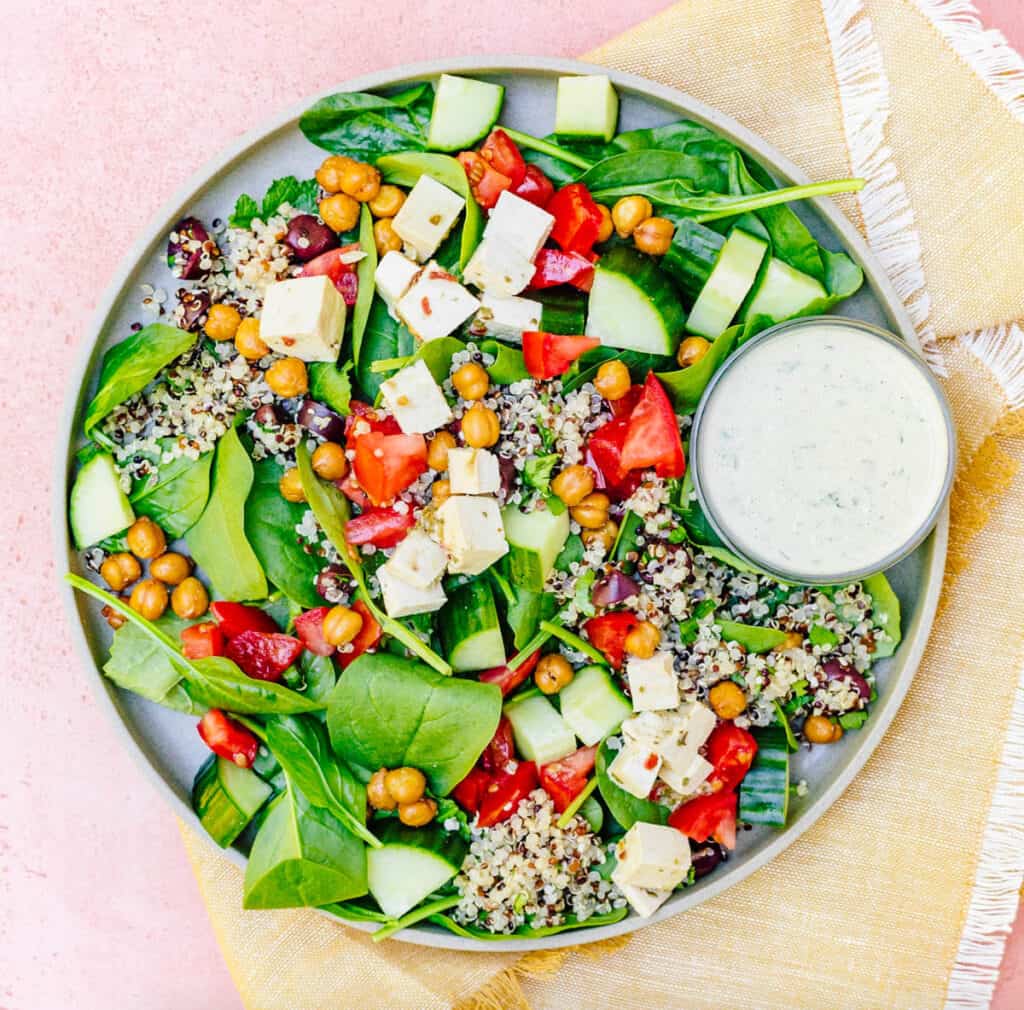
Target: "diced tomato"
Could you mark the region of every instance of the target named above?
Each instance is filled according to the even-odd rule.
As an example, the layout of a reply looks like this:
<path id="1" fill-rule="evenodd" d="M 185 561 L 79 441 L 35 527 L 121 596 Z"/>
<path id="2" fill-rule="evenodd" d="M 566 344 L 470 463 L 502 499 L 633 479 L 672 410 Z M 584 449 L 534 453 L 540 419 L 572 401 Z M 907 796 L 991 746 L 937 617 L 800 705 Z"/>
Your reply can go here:
<path id="1" fill-rule="evenodd" d="M 354 474 L 350 471 L 345 478 L 334 482 L 335 486 L 355 505 L 364 512 L 371 504 L 369 498 L 359 485 Z"/>
<path id="2" fill-rule="evenodd" d="M 346 652 L 338 651 L 335 657 L 339 665 L 344 669 L 362 654 L 375 648 L 382 636 L 382 629 L 366 605 L 362 600 L 355 600 L 349 604 L 350 608 L 360 614 L 363 619 L 362 627 L 350 644 L 352 649 Z"/>
<path id="3" fill-rule="evenodd" d="M 622 500 L 629 497 L 639 486 L 642 476 L 639 472 L 632 472 L 623 466 L 621 459 L 622 449 L 628 432 L 629 422 L 627 417 L 618 417 L 604 424 L 592 433 L 587 443 L 588 454 L 604 479 L 604 489 L 613 499 Z"/>
<path id="4" fill-rule="evenodd" d="M 557 811 L 563 812 L 583 789 L 595 764 L 596 746 L 581 748 L 572 754 L 557 761 L 538 767 L 540 784 L 550 795 Z"/>
<path id="5" fill-rule="evenodd" d="M 511 188 L 512 180 L 492 166 L 484 157 L 473 151 L 459 152 L 457 157 L 466 174 L 474 200 L 485 209 L 493 208 L 502 192 Z"/>
<path id="6" fill-rule="evenodd" d="M 392 547 L 401 542 L 415 523 L 415 518 L 411 510 L 401 514 L 392 508 L 371 508 L 347 521 L 345 525 L 346 542 L 355 546 L 370 544 L 382 548 Z"/>
<path id="7" fill-rule="evenodd" d="M 707 781 L 715 791 L 734 791 L 750 769 L 758 749 L 756 740 L 752 734 L 730 722 L 719 723 L 706 742 L 707 760 L 715 767 Z"/>
<path id="8" fill-rule="evenodd" d="M 209 608 L 214 615 L 223 634 L 229 640 L 246 631 L 255 631 L 271 634 L 280 630 L 272 618 L 262 610 L 256 607 L 229 601 L 214 601 Z"/>
<path id="9" fill-rule="evenodd" d="M 668 818 L 668 824 L 694 841 L 704 842 L 711 838 L 731 850 L 735 848 L 736 836 L 737 794 L 731 790 L 695 798 L 678 807 Z"/>
<path id="10" fill-rule="evenodd" d="M 480 766 L 486 771 L 493 774 L 503 771 L 509 763 L 515 759 L 514 737 L 510 721 L 504 715 L 500 720 L 494 736 L 481 755 L 479 762 Z"/>
<path id="11" fill-rule="evenodd" d="M 308 651 L 321 656 L 329 656 L 335 653 L 335 646 L 331 645 L 324 639 L 322 627 L 324 619 L 331 608 L 322 606 L 304 612 L 295 617 L 295 633 Z"/>
<path id="12" fill-rule="evenodd" d="M 534 289 L 543 289 L 563 284 L 569 284 L 583 291 L 589 291 L 593 283 L 594 271 L 594 264 L 589 258 L 579 253 L 551 248 L 541 248 L 535 260 L 535 271 L 529 286 Z"/>
<path id="13" fill-rule="evenodd" d="M 382 505 L 391 501 L 411 484 L 427 469 L 427 447 L 423 434 L 384 434 L 380 432 L 371 432 L 356 437 L 355 444 L 354 472 L 359 483 L 374 505 Z"/>
<path id="14" fill-rule="evenodd" d="M 522 182 L 513 191 L 516 195 L 542 208 L 546 208 L 554 193 L 554 186 L 544 173 L 536 165 L 527 164 Z"/>
<path id="15" fill-rule="evenodd" d="M 259 742 L 255 735 L 217 709 L 210 709 L 204 715 L 197 726 L 198 733 L 211 751 L 243 768 L 250 768 L 258 755 Z"/>
<path id="16" fill-rule="evenodd" d="M 557 191 L 549 201 L 545 209 L 556 218 L 550 237 L 564 250 L 588 254 L 597 240 L 602 221 L 601 213 L 586 187 L 580 183 L 573 183 Z"/>
<path id="17" fill-rule="evenodd" d="M 525 331 L 522 335 L 522 343 L 525 366 L 530 374 L 537 379 L 548 379 L 561 375 L 585 352 L 599 345 L 600 341 L 592 337 L 548 333 L 537 331 Z"/>
<path id="18" fill-rule="evenodd" d="M 540 659 L 540 650 L 538 649 L 515 669 L 510 671 L 507 666 L 496 667 L 477 674 L 478 680 L 485 683 L 496 683 L 501 690 L 502 696 L 506 696 L 527 680 Z"/>
<path id="19" fill-rule="evenodd" d="M 491 776 L 477 764 L 463 780 L 454 787 L 451 796 L 469 813 L 476 813 L 479 809 L 484 790 L 491 783 Z"/>
<path id="20" fill-rule="evenodd" d="M 477 824 L 482 827 L 490 827 L 510 817 L 524 798 L 537 787 L 538 781 L 536 766 L 531 762 L 518 762 L 515 771 L 499 773 L 493 776 L 484 789 L 480 799 Z"/>
<path id="21" fill-rule="evenodd" d="M 351 450 L 355 448 L 358 437 L 371 432 L 378 432 L 385 435 L 396 434 L 401 434 L 401 430 L 396 419 L 391 415 L 376 409 L 360 401 L 353 399 L 350 403 L 350 414 L 347 420 L 346 435 L 346 448 Z"/>
<path id="22" fill-rule="evenodd" d="M 584 628 L 591 644 L 605 655 L 611 665 L 616 668 L 621 667 L 625 656 L 625 637 L 641 623 L 636 615 L 628 611 L 617 611 L 591 618 L 585 622 Z"/>
<path id="23" fill-rule="evenodd" d="M 628 470 L 640 470 L 654 466 L 657 476 L 664 478 L 679 478 L 685 473 L 685 460 L 679 427 L 671 404 L 659 380 L 649 371 L 640 399 L 629 417 L 629 426 L 621 454 L 621 465 Z"/>
<path id="24" fill-rule="evenodd" d="M 613 416 L 617 418 L 629 416 L 639 401 L 644 389 L 643 385 L 637 384 L 633 384 L 625 395 L 620 398 L 609 403 Z"/>
<path id="25" fill-rule="evenodd" d="M 328 276 L 336 288 L 342 295 L 347 305 L 351 306 L 355 304 L 358 287 L 358 281 L 355 263 L 347 263 L 342 260 L 347 255 L 361 251 L 358 243 L 330 250 L 304 264 L 298 276 L 315 276 L 324 275 Z"/>
<path id="26" fill-rule="evenodd" d="M 278 682 L 284 672 L 303 652 L 303 643 L 297 638 L 280 633 L 269 633 L 253 630 L 247 630 L 232 638 L 225 649 L 225 656 L 234 661 L 245 674 L 254 679 Z"/>
<path id="27" fill-rule="evenodd" d="M 497 171 L 510 178 L 513 188 L 517 187 L 523 182 L 526 171 L 526 163 L 518 147 L 502 128 L 494 128 L 481 146 L 479 153 Z"/>
<path id="28" fill-rule="evenodd" d="M 182 629 L 180 636 L 183 657 L 190 659 L 197 659 L 223 655 L 224 645 L 224 636 L 220 627 L 214 622 L 205 622 Z"/>

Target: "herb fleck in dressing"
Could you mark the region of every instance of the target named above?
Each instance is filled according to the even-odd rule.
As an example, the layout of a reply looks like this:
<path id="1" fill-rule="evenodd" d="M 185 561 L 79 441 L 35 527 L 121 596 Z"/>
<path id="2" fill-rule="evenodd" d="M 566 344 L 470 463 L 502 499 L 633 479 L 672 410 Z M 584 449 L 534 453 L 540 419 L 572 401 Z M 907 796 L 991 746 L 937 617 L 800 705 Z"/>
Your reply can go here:
<path id="1" fill-rule="evenodd" d="M 796 573 L 809 579 L 874 568 L 905 546 L 918 532 L 942 495 L 951 448 L 940 398 L 920 368 L 899 348 L 869 331 L 824 322 L 804 325 L 768 338 L 735 361 L 715 387 L 701 419 L 695 463 L 704 500 L 726 537 L 740 551 L 769 568 Z"/>

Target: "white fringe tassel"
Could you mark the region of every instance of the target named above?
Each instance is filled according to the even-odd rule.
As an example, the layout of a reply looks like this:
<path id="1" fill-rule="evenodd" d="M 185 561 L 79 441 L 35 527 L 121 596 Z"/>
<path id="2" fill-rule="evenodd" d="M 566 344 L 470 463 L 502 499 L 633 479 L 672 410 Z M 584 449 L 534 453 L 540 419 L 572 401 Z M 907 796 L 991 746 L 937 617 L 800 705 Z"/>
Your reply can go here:
<path id="1" fill-rule="evenodd" d="M 838 83 L 847 144 L 854 174 L 868 180 L 858 196 L 869 242 L 908 311 L 930 366 L 940 374 L 945 374 L 944 361 L 930 320 L 931 302 L 925 286 L 920 240 L 915 227 L 914 213 L 886 139 L 885 128 L 891 112 L 890 92 L 880 47 L 874 37 L 871 20 L 864 14 L 861 0 L 821 0 Z"/>
<path id="2" fill-rule="evenodd" d="M 914 0 L 915 5 L 934 26 L 958 55 L 985 83 L 1018 120 L 1024 122 L 1024 58 L 1013 49 L 1000 31 L 984 28 L 974 4 L 966 0 Z"/>
<path id="3" fill-rule="evenodd" d="M 959 338 L 959 343 L 979 360 L 991 371 L 1003 390 L 1011 410 L 1024 409 L 1024 332 L 1016 322 L 966 334 Z"/>

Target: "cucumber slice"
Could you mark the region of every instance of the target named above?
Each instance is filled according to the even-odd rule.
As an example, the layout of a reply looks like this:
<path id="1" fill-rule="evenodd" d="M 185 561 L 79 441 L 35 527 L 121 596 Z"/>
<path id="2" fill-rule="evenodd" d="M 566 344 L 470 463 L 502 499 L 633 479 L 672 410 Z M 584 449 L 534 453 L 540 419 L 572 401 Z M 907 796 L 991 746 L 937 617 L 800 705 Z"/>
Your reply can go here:
<path id="1" fill-rule="evenodd" d="M 661 260 L 661 264 L 685 295 L 692 299 L 698 298 L 716 263 L 725 240 L 722 235 L 690 218 L 683 218 L 678 223 L 669 249 Z"/>
<path id="2" fill-rule="evenodd" d="M 135 515 L 127 496 L 121 489 L 119 476 L 113 458 L 109 453 L 98 452 L 79 469 L 71 492 L 69 510 L 71 526 L 76 547 L 83 549 L 124 530 L 135 521 Z"/>
<path id="3" fill-rule="evenodd" d="M 201 767 L 195 778 L 192 793 L 192 804 L 204 828 L 220 847 L 226 847 L 236 839 L 271 795 L 273 791 L 270 785 L 249 769 L 240 767 L 222 757 L 211 755 L 210 759 Z"/>
<path id="4" fill-rule="evenodd" d="M 532 297 L 542 304 L 540 327 L 543 332 L 574 335 L 583 333 L 586 321 L 586 296 L 580 291 L 563 287 L 550 288 L 532 293 Z"/>
<path id="5" fill-rule="evenodd" d="M 827 292 L 819 280 L 797 270 L 775 257 L 771 257 L 756 284 L 752 294 L 741 313 L 741 319 L 750 319 L 764 315 L 775 321 L 781 321 L 800 314 L 816 301 L 827 298 Z"/>
<path id="6" fill-rule="evenodd" d="M 578 670 L 573 679 L 559 694 L 562 718 L 584 745 L 589 746 L 595 744 L 619 727 L 624 719 L 632 714 L 632 706 L 613 682 L 607 671 L 602 666 L 592 665 Z"/>
<path id="7" fill-rule="evenodd" d="M 513 504 L 502 510 L 502 520 L 509 548 L 508 563 L 509 578 L 512 584 L 532 592 L 543 592 L 546 580 L 554 568 L 555 562 L 569 536 L 570 524 L 568 510 L 563 510 L 559 515 L 547 509 L 523 513 Z"/>
<path id="8" fill-rule="evenodd" d="M 517 749 L 523 757 L 540 765 L 547 764 L 576 751 L 576 739 L 572 730 L 547 698 L 539 694 L 529 694 L 515 699 L 505 704 L 504 711 L 512 726 Z"/>
<path id="9" fill-rule="evenodd" d="M 756 280 L 763 259 L 768 249 L 767 242 L 737 228 L 731 232 L 721 250 L 712 272 L 693 306 L 686 325 L 688 331 L 713 340 L 727 328 Z"/>
<path id="10" fill-rule="evenodd" d="M 653 260 L 625 246 L 616 246 L 598 261 L 589 301 L 589 310 L 585 333 L 612 347 L 631 349 L 654 354 L 674 355 L 685 325 L 685 312 L 668 278 Z"/>
<path id="11" fill-rule="evenodd" d="M 504 97 L 504 86 L 446 74 L 442 74 L 438 83 L 432 110 L 427 146 L 433 150 L 454 151 L 467 149 L 487 134 L 499 117 Z"/>
<path id="12" fill-rule="evenodd" d="M 738 812 L 739 819 L 748 823 L 765 824 L 781 827 L 786 824 L 788 814 L 789 792 L 789 754 L 785 731 L 780 727 L 772 727 L 759 731 L 756 735 L 758 751 L 753 764 L 740 785 Z"/>
<path id="13" fill-rule="evenodd" d="M 468 848 L 459 834 L 446 832 L 437 824 L 415 830 L 390 820 L 384 830 L 377 833 L 384 845 L 367 851 L 368 890 L 386 915 L 397 918 L 416 906 L 426 897 L 449 881 L 460 869 Z"/>
<path id="14" fill-rule="evenodd" d="M 607 142 L 614 138 L 620 102 L 617 94 L 607 75 L 583 75 L 559 78 L 557 88 L 555 125 L 554 132 L 561 137 L 588 138 L 597 138 Z"/>
<path id="15" fill-rule="evenodd" d="M 444 652 L 454 671 L 458 673 L 489 669 L 504 664 L 506 656 L 497 610 L 490 582 L 484 579 L 476 579 L 457 588 L 451 592 L 447 603 L 439 613 L 438 627 Z"/>

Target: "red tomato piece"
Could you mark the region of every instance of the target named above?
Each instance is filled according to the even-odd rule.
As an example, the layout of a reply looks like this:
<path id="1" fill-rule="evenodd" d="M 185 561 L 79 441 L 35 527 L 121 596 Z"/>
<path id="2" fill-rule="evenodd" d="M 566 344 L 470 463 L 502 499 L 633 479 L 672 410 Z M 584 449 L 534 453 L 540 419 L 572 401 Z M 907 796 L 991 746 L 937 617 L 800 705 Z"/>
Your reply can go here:
<path id="1" fill-rule="evenodd" d="M 503 696 L 506 696 L 527 680 L 539 661 L 540 657 L 540 650 L 538 649 L 515 669 L 510 671 L 507 666 L 496 667 L 477 674 L 478 680 L 485 683 L 497 683 Z"/>
<path id="2" fill-rule="evenodd" d="M 668 817 L 668 824 L 694 841 L 704 842 L 711 838 L 731 850 L 735 848 L 736 836 L 737 794 L 731 790 L 695 798 L 681 805 Z"/>
<path id="3" fill-rule="evenodd" d="M 649 372 L 640 398 L 630 416 L 628 429 L 621 453 L 621 464 L 625 469 L 638 470 L 654 467 L 656 474 L 663 478 L 679 478 L 685 473 L 685 460 L 679 427 L 671 404 L 661 384 L 653 373 Z"/>
<path id="4" fill-rule="evenodd" d="M 214 622 L 205 622 L 182 629 L 180 637 L 184 657 L 190 659 L 197 659 L 223 655 L 224 647 L 224 636 L 220 627 Z"/>
<path id="5" fill-rule="evenodd" d="M 537 331 L 525 331 L 522 335 L 522 343 L 525 366 L 530 374 L 537 379 L 549 379 L 563 374 L 584 353 L 600 344 L 599 339 L 583 336 L 554 334 Z"/>
<path id="6" fill-rule="evenodd" d="M 563 812 L 583 789 L 594 767 L 597 747 L 595 746 L 581 748 L 575 752 L 557 761 L 538 767 L 540 784 L 550 795 L 557 811 Z"/>
<path id="7" fill-rule="evenodd" d="M 353 473 L 349 472 L 345 478 L 334 482 L 335 486 L 355 505 L 361 510 L 364 511 L 371 506 L 370 499 L 358 484 Z"/>
<path id="8" fill-rule="evenodd" d="M 618 399 L 609 403 L 613 416 L 617 418 L 629 416 L 639 401 L 644 389 L 643 385 L 633 384 L 625 395 Z"/>
<path id="9" fill-rule="evenodd" d="M 271 634 L 276 633 L 280 630 L 272 618 L 260 608 L 230 601 L 215 601 L 210 606 L 210 610 L 217 620 L 221 632 L 229 640 L 246 631 L 255 631 Z"/>
<path id="10" fill-rule="evenodd" d="M 627 436 L 629 424 L 627 417 L 618 417 L 596 429 L 591 435 L 587 444 L 588 455 L 604 479 L 604 490 L 614 499 L 621 500 L 630 496 L 641 483 L 641 474 L 632 472 L 621 464 L 622 449 Z"/>
<path id="11" fill-rule="evenodd" d="M 511 761 L 515 760 L 514 738 L 511 723 L 504 715 L 500 720 L 494 736 L 481 755 L 479 763 L 482 768 L 489 773 L 494 774 L 504 771 Z"/>
<path id="12" fill-rule="evenodd" d="M 616 668 L 621 667 L 625 656 L 625 638 L 640 622 L 636 615 L 628 611 L 617 611 L 592 618 L 586 621 L 583 627 L 591 644 L 605 655 L 611 665 Z"/>
<path id="13" fill-rule="evenodd" d="M 470 814 L 475 813 L 479 809 L 484 790 L 491 783 L 491 776 L 477 764 L 461 782 L 454 787 L 451 794 L 458 804 Z"/>
<path id="14" fill-rule="evenodd" d="M 545 209 L 556 218 L 550 237 L 564 250 L 588 255 L 597 240 L 602 221 L 601 213 L 586 187 L 580 183 L 572 183 L 557 191 L 549 201 Z"/>
<path id="15" fill-rule="evenodd" d="M 563 284 L 569 284 L 583 291 L 589 291 L 593 283 L 594 273 L 594 264 L 589 258 L 579 253 L 551 248 L 541 248 L 535 260 L 535 272 L 529 286 L 534 289 L 543 289 Z"/>
<path id="16" fill-rule="evenodd" d="M 355 263 L 347 263 L 342 260 L 346 255 L 360 251 L 360 245 L 356 243 L 330 250 L 304 264 L 298 276 L 315 276 L 324 275 L 328 276 L 349 307 L 355 304 L 358 287 L 358 281 Z"/>
<path id="17" fill-rule="evenodd" d="M 329 656 L 335 653 L 335 646 L 331 645 L 324 639 L 322 628 L 324 619 L 331 608 L 326 606 L 322 606 L 304 612 L 295 617 L 295 633 L 308 651 L 321 656 Z"/>
<path id="18" fill-rule="evenodd" d="M 351 450 L 355 448 L 356 442 L 361 435 L 376 432 L 384 434 L 401 434 L 401 430 L 396 419 L 391 415 L 376 409 L 360 401 L 352 400 L 350 404 L 350 414 L 347 419 L 346 436 L 346 449 Z"/>
<path id="19" fill-rule="evenodd" d="M 363 623 L 359 632 L 350 644 L 352 650 L 345 652 L 338 651 L 335 658 L 343 670 L 362 654 L 375 648 L 382 636 L 382 629 L 366 605 L 362 600 L 355 600 L 349 604 L 350 608 L 360 614 L 363 619 Z"/>
<path id="20" fill-rule="evenodd" d="M 382 548 L 392 547 L 401 542 L 415 523 L 415 518 L 411 510 L 402 514 L 392 508 L 371 508 L 347 521 L 345 527 L 345 533 L 348 544 L 356 546 L 370 544 Z"/>
<path id="21" fill-rule="evenodd" d="M 510 179 L 513 190 L 523 182 L 526 171 L 526 163 L 518 147 L 502 128 L 494 128 L 482 145 L 479 153 L 495 169 Z"/>
<path id="22" fill-rule="evenodd" d="M 353 468 L 357 480 L 374 505 L 382 505 L 391 501 L 411 484 L 427 469 L 427 447 L 423 434 L 384 434 L 380 432 L 371 432 L 357 437 L 355 443 L 355 456 Z"/>
<path id="23" fill-rule="evenodd" d="M 249 629 L 232 638 L 225 649 L 225 656 L 234 661 L 245 674 L 254 679 L 279 682 L 284 671 L 297 660 L 303 650 L 303 644 L 299 639 L 280 633 L 268 633 Z"/>
<path id="24" fill-rule="evenodd" d="M 554 193 L 554 186 L 544 173 L 536 165 L 527 164 L 522 182 L 512 190 L 518 196 L 542 208 L 546 208 Z"/>
<path id="25" fill-rule="evenodd" d="M 210 709 L 204 715 L 197 726 L 198 733 L 211 751 L 243 768 L 250 768 L 258 755 L 259 741 L 252 733 L 217 709 Z"/>
<path id="26" fill-rule="evenodd" d="M 512 182 L 510 178 L 496 169 L 481 155 L 473 151 L 459 152 L 457 157 L 466 174 L 473 197 L 477 204 L 486 209 L 493 208 L 502 192 L 511 188 Z"/>
<path id="27" fill-rule="evenodd" d="M 750 769 L 758 749 L 756 740 L 752 734 L 730 722 L 723 722 L 717 726 L 708 739 L 706 747 L 707 760 L 715 767 L 708 781 L 714 791 L 731 791 L 737 787 Z"/>
<path id="28" fill-rule="evenodd" d="M 531 762 L 519 762 L 514 772 L 501 772 L 492 777 L 484 789 L 480 799 L 477 824 L 482 827 L 490 827 L 508 818 L 514 813 L 522 799 L 529 795 L 538 785 L 536 766 Z"/>

